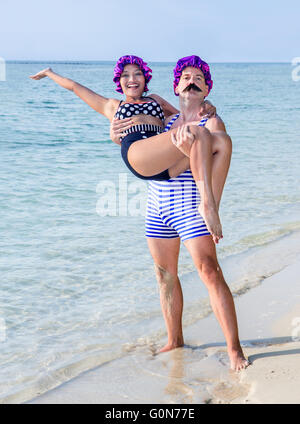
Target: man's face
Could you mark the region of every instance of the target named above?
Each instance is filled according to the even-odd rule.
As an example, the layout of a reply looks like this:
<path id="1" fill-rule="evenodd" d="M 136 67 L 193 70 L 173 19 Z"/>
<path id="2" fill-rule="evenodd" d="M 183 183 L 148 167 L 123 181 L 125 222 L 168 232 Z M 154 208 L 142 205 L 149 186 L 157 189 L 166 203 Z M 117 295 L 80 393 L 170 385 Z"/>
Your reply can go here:
<path id="1" fill-rule="evenodd" d="M 175 92 L 181 96 L 188 97 L 186 96 L 191 96 L 195 97 L 196 96 L 202 99 L 208 95 L 208 87 L 205 82 L 205 79 L 203 73 L 200 69 L 193 67 L 187 67 L 183 69 L 179 82 L 178 86 L 175 88 Z"/>

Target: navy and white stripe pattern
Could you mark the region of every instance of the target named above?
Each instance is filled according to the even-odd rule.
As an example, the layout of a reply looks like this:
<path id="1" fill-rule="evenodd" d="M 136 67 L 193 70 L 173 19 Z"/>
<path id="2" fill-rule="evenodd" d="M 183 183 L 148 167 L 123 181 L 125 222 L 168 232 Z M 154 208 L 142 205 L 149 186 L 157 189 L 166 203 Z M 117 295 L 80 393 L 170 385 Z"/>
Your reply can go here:
<path id="1" fill-rule="evenodd" d="M 147 136 L 142 134 L 147 134 L 145 133 L 148 132 L 157 132 L 157 134 L 159 134 L 163 132 L 163 128 L 157 125 L 147 124 L 137 124 L 139 125 L 135 125 L 128 129 L 124 131 L 127 134 L 129 134 L 137 132 L 141 133 L 142 135 L 142 138 L 147 138 Z"/>
<path id="2" fill-rule="evenodd" d="M 190 169 L 177 176 L 166 181 L 149 181 L 146 223 L 146 237 L 155 238 L 176 238 L 180 237 L 182 241 L 205 235 L 210 235 L 203 218 L 199 213 L 198 209 L 200 202 L 200 195 Z M 178 113 L 168 124 L 165 128 L 167 132 L 179 116 Z M 204 117 L 198 125 L 203 127 L 209 118 Z"/>

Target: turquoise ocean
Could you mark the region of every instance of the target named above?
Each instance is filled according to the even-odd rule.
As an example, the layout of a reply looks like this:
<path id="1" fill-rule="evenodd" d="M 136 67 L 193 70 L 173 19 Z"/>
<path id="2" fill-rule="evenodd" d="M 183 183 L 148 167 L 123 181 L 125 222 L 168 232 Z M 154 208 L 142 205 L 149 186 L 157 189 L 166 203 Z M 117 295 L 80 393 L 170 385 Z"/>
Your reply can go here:
<path id="1" fill-rule="evenodd" d="M 0 261 L 1 265 L 0 304 L 0 403 L 23 402 L 49 390 L 87 370 L 127 355 L 135 346 L 158 347 L 165 342 L 166 334 L 152 262 L 144 235 L 144 209 L 148 185 L 131 175 L 121 160 L 119 147 L 110 141 L 108 121 L 90 108 L 72 93 L 63 89 L 47 78 L 39 81 L 30 80 L 29 76 L 49 66 L 56 72 L 72 79 L 107 97 L 120 98 L 112 81 L 114 62 L 50 62 L 7 62 L 6 67 L 6 81 L 0 81 L 0 144 L 1 222 Z M 287 250 L 272 252 L 272 242 L 286 238 L 300 229 L 300 192 L 299 188 L 300 132 L 300 82 L 293 81 L 291 63 L 211 64 L 214 86 L 209 98 L 224 121 L 233 142 L 232 161 L 221 204 L 221 216 L 224 238 L 217 247 L 218 256 L 228 283 L 234 294 L 238 295 L 263 281 L 264 277 L 280 270 L 295 253 Z M 179 267 L 185 301 L 184 310 L 184 327 L 193 324 L 210 313 L 207 291 L 197 276 L 190 256 L 182 244 Z M 149 63 L 154 72 L 149 92 L 159 94 L 177 107 L 179 102 L 172 92 L 172 63 Z"/>

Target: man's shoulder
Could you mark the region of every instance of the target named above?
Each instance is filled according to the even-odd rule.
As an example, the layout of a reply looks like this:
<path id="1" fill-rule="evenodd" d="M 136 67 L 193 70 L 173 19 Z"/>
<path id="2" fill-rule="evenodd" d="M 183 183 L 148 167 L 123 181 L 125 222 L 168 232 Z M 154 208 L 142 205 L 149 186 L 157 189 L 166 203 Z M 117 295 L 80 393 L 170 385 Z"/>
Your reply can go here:
<path id="1" fill-rule="evenodd" d="M 214 117 L 209 118 L 206 124 L 206 127 L 211 131 L 226 131 L 225 125 L 223 121 L 219 115 L 215 115 Z"/>

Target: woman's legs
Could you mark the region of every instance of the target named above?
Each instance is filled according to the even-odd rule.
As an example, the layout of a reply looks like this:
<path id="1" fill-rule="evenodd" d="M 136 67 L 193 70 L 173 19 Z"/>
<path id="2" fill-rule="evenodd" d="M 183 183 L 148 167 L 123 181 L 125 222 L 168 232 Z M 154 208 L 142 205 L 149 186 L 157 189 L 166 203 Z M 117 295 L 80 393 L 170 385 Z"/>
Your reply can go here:
<path id="1" fill-rule="evenodd" d="M 232 151 L 232 144 L 231 139 L 228 134 L 222 131 L 212 132 L 212 151 L 213 155 L 212 160 L 212 187 L 213 193 L 217 208 L 219 209 L 220 202 L 227 176 L 230 164 Z M 190 161 L 189 157 L 183 158 L 169 169 L 169 173 L 171 178 L 177 177 L 179 175 L 190 168 Z"/>
<path id="2" fill-rule="evenodd" d="M 208 230 L 212 235 L 214 242 L 218 243 L 219 239 L 223 237 L 221 223 L 219 218 L 217 205 L 214 197 L 212 183 L 213 151 L 213 138 L 211 133 L 206 129 L 199 127 L 190 127 L 190 131 L 194 134 L 195 140 L 191 146 L 190 155 L 190 167 L 196 184 L 201 196 L 201 200 L 199 208 L 199 212 L 204 219 Z M 200 136 L 199 141 L 197 143 L 197 136 L 200 131 Z"/>
<path id="3" fill-rule="evenodd" d="M 213 193 L 217 208 L 219 209 L 221 198 L 228 173 L 229 168 L 231 159 L 232 149 L 232 144 L 231 139 L 229 135 L 222 131 L 212 132 L 212 151 L 213 155 L 212 160 L 212 187 Z M 169 169 L 169 173 L 171 178 L 177 177 L 179 175 L 190 168 L 190 161 L 189 157 L 184 157 L 178 162 Z"/>
<path id="4" fill-rule="evenodd" d="M 171 133 L 178 130 L 171 130 L 169 131 L 146 139 L 142 139 L 134 142 L 129 148 L 127 157 L 130 164 L 138 173 L 146 177 L 158 174 L 165 170 L 169 169 L 173 165 L 186 156 L 175 146 L 174 146 L 171 140 Z"/>
<path id="5" fill-rule="evenodd" d="M 216 203 L 213 195 L 212 182 L 212 144 L 213 142 L 211 133 L 205 128 L 197 126 L 190 126 L 190 131 L 194 136 L 194 142 L 191 149 L 190 156 L 190 165 L 192 173 L 201 196 L 201 203 L 199 210 L 205 221 L 208 228 L 216 243 L 222 236 L 222 230 Z M 184 158 L 184 154 L 172 143 L 171 138 L 172 132 L 177 132 L 177 128 L 156 136 L 137 141 L 130 146 L 128 153 L 128 160 L 132 167 L 139 173 L 144 176 L 149 176 L 157 174 L 171 167 Z"/>
<path id="6" fill-rule="evenodd" d="M 212 149 L 213 149 L 212 177 L 212 188 L 214 197 L 218 211 L 220 203 L 223 190 L 227 176 L 230 164 L 232 151 L 232 145 L 231 138 L 224 131 L 221 131 L 212 133 L 213 141 Z"/>

